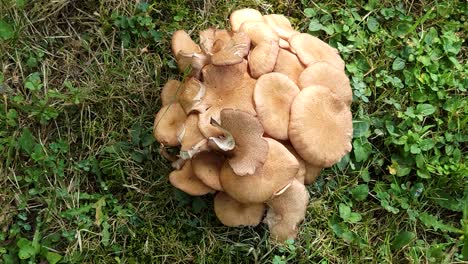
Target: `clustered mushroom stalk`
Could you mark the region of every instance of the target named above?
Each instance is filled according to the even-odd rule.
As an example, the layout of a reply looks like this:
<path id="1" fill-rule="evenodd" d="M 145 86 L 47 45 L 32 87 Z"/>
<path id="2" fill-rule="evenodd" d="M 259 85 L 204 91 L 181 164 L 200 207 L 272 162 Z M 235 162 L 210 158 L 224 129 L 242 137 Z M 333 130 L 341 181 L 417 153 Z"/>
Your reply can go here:
<path id="1" fill-rule="evenodd" d="M 344 63 L 337 50 L 316 37 L 295 31 L 287 18 L 280 14 L 263 15 L 255 9 L 239 9 L 230 14 L 231 31 L 211 27 L 199 32 L 200 44 L 195 43 L 184 30 L 175 31 L 172 40 L 172 52 L 184 77 L 182 81 L 168 80 L 161 93 L 162 106 L 156 116 L 154 126 L 154 136 L 161 144 L 161 154 L 170 160 L 175 169 L 169 176 L 169 181 L 177 188 L 191 195 L 203 195 L 214 192 L 214 211 L 220 221 L 227 226 L 256 226 L 263 220 L 269 227 L 272 239 L 279 242 L 296 238 L 299 224 L 305 219 L 309 196 L 305 185 L 313 183 L 320 174 L 321 169 L 332 166 L 351 150 L 352 120 L 350 109 L 352 94 L 349 80 L 344 71 Z M 165 147 L 180 147 L 179 156 L 171 157 Z"/>

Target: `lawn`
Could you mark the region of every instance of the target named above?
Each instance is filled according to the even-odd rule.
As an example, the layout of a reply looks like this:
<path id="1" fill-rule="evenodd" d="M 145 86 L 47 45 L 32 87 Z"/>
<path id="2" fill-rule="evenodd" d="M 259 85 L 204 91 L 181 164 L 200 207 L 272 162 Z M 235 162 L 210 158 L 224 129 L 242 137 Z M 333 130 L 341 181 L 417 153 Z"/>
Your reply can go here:
<path id="1" fill-rule="evenodd" d="M 468 259 L 467 111 L 467 6 L 466 1 L 395 1 L 221 0 L 171 0 L 150 2 L 119 0 L 50 1 L 46 0 L 1 0 L 0 8 L 0 263 L 392 263 L 461 263 Z M 218 221 L 213 211 L 213 195 L 191 197 L 171 186 L 167 179 L 172 166 L 159 153 L 159 145 L 152 136 L 153 119 L 161 104 L 159 94 L 167 79 L 182 79 L 170 50 L 170 37 L 175 30 L 184 29 L 197 39 L 197 31 L 211 26 L 228 27 L 228 14 L 241 7 L 253 7 L 265 14 L 278 13 L 286 15 L 296 29 L 319 37 L 340 51 L 353 89 L 353 150 L 336 165 L 323 171 L 317 182 L 308 186 L 311 200 L 297 240 L 281 245 L 270 242 L 267 226 L 262 224 L 254 228 L 227 228 Z"/>

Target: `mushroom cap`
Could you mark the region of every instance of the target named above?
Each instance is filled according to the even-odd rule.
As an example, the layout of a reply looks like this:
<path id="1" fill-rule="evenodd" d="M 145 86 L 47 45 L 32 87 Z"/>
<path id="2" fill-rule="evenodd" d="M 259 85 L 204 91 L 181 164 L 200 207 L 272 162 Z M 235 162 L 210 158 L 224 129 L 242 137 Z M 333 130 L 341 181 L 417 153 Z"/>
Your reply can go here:
<path id="1" fill-rule="evenodd" d="M 200 77 L 200 73 L 202 68 L 209 63 L 210 59 L 210 57 L 203 53 L 191 52 L 186 52 L 182 50 L 177 53 L 176 59 L 180 72 L 184 73 L 189 70 L 190 70 L 190 75 L 192 75 L 198 78 Z"/>
<path id="2" fill-rule="evenodd" d="M 279 49 L 279 51 L 277 59 L 275 66 L 273 70 L 274 72 L 278 72 L 284 74 L 297 84 L 299 83 L 299 78 L 302 72 L 304 71 L 305 67 L 300 61 L 296 55 L 284 49 Z"/>
<path id="3" fill-rule="evenodd" d="M 282 39 L 287 40 L 294 34 L 297 32 L 292 28 L 290 21 L 283 15 L 277 14 L 271 14 L 269 15 L 264 15 L 263 18 L 264 20 Z"/>
<path id="4" fill-rule="evenodd" d="M 161 98 L 162 106 L 164 106 L 178 101 L 178 94 L 180 94 L 181 90 L 182 83 L 180 81 L 174 80 L 169 80 L 164 86 L 162 89 L 160 97 Z"/>
<path id="5" fill-rule="evenodd" d="M 228 162 L 235 174 L 242 176 L 249 174 L 254 174 L 256 170 L 264 164 L 267 158 L 268 150 L 268 142 L 264 139 L 262 137 L 264 130 L 259 120 L 252 115 L 243 111 L 230 109 L 223 109 L 220 116 L 221 122 L 221 126 L 226 130 L 230 132 L 235 141 L 235 147 L 228 159 Z"/>
<path id="6" fill-rule="evenodd" d="M 272 239 L 281 243 L 289 239 L 295 239 L 298 232 L 298 224 L 304 220 L 309 200 L 309 195 L 307 190 L 303 184 L 296 180 L 294 180 L 289 188 L 280 195 L 266 202 L 269 207 L 264 221 L 268 224 L 271 236 Z"/>
<path id="7" fill-rule="evenodd" d="M 280 38 L 278 44 L 279 42 L 279 47 L 283 49 L 290 49 L 290 45 L 288 41 L 285 40 Z"/>
<path id="8" fill-rule="evenodd" d="M 249 8 L 244 8 L 246 9 L 241 9 L 233 11 L 231 14 L 229 18 L 230 23 L 232 31 L 237 32 L 242 24 L 247 21 L 263 21 L 263 17 L 261 13 L 257 10 Z"/>
<path id="9" fill-rule="evenodd" d="M 201 105 L 202 98 L 206 95 L 206 88 L 203 83 L 193 77 L 187 80 L 183 85 L 183 89 L 179 94 L 179 102 L 187 115 L 193 111 L 201 112 L 205 110 L 203 105 Z"/>
<path id="10" fill-rule="evenodd" d="M 224 156 L 219 153 L 215 152 L 203 152 L 196 155 L 192 160 L 192 164 L 193 170 L 196 176 L 205 184 L 213 189 L 220 191 L 224 191 L 219 181 L 221 168 L 225 160 Z"/>
<path id="11" fill-rule="evenodd" d="M 186 120 L 179 130 L 178 137 L 180 139 L 181 147 L 181 151 L 187 151 L 191 149 L 201 141 L 205 139 L 205 138 L 201 133 L 198 127 L 199 118 L 197 114 L 190 114 L 192 115 L 188 115 Z"/>
<path id="12" fill-rule="evenodd" d="M 275 66 L 280 48 L 279 47 L 277 42 L 272 41 L 268 42 L 262 42 L 254 48 L 251 52 L 248 57 L 248 62 L 250 70 L 250 73 L 253 78 L 257 78 L 266 73 L 272 72 Z"/>
<path id="13" fill-rule="evenodd" d="M 204 184 L 201 180 L 197 178 L 192 169 L 191 160 L 187 160 L 181 169 L 182 170 L 176 170 L 170 173 L 169 180 L 173 186 L 183 191 L 188 194 L 195 196 L 205 195 L 206 194 L 215 191 Z"/>
<path id="14" fill-rule="evenodd" d="M 218 192 L 214 199 L 214 207 L 215 213 L 220 222 L 227 226 L 233 227 L 240 226 L 255 226 L 261 223 L 265 210 L 265 205 L 262 203 L 258 203 L 244 204 L 237 201 L 224 192 Z"/>
<path id="15" fill-rule="evenodd" d="M 179 103 L 174 103 L 163 106 L 156 115 L 153 128 L 153 134 L 157 141 L 167 146 L 178 146 L 179 142 L 177 137 L 177 133 L 179 129 L 184 123 L 186 119 L 186 115 Z"/>
<path id="16" fill-rule="evenodd" d="M 254 92 L 254 101 L 256 110 L 258 117 L 264 128 L 265 132 L 275 139 L 284 140 L 288 140 L 288 130 L 291 105 L 295 97 L 300 91 L 296 84 L 284 74 L 280 73 L 269 73 L 261 76 L 257 81 Z"/>
<path id="17" fill-rule="evenodd" d="M 178 30 L 176 31 L 175 31 L 172 37 L 171 45 L 173 56 L 177 56 L 180 51 L 183 51 L 187 53 L 200 53 L 201 49 L 199 45 L 194 42 L 186 31 L 182 30 Z"/>
<path id="18" fill-rule="evenodd" d="M 307 171 L 306 163 L 296 151 L 292 145 L 288 143 L 284 144 L 284 145 L 295 157 L 298 160 L 299 164 L 299 168 L 297 173 L 295 177 L 300 183 L 304 184 Z"/>
<path id="19" fill-rule="evenodd" d="M 349 107 L 325 86 L 314 85 L 303 89 L 296 97 L 292 103 L 289 127 L 289 137 L 292 144 L 301 157 L 307 162 L 319 167 L 329 167 L 336 163 L 351 150 L 352 129 L 352 116 Z"/>
<path id="20" fill-rule="evenodd" d="M 239 32 L 245 32 L 251 40 L 253 45 L 258 45 L 263 42 L 273 42 L 278 43 L 279 39 L 279 38 L 276 32 L 266 23 L 262 21 L 245 21 L 241 26 L 239 30 Z"/>
<path id="21" fill-rule="evenodd" d="M 232 65 L 237 64 L 243 62 L 244 57 L 249 53 L 250 49 L 250 44 L 251 42 L 249 38 L 246 33 L 242 32 L 234 33 L 232 37 L 218 52 L 214 53 L 211 59 L 212 64 L 219 66 Z"/>
<path id="22" fill-rule="evenodd" d="M 275 140 L 270 138 L 264 138 L 268 143 L 269 149 L 267 159 L 264 165 L 260 168 L 252 175 L 241 177 L 233 171 L 229 163 L 225 162 L 221 170 L 220 181 L 225 192 L 235 199 L 243 203 L 259 203 L 264 202 L 271 198 L 274 194 L 290 183 L 294 178 L 297 173 L 299 165 L 297 160 L 282 144 Z"/>
<path id="23" fill-rule="evenodd" d="M 320 85 L 328 87 L 331 91 L 337 95 L 346 105 L 350 106 L 352 101 L 352 91 L 349 80 L 344 71 L 334 67 L 326 61 L 321 61 L 309 65 L 301 74 L 299 78 L 299 86 L 301 89 L 312 85 Z"/>
<path id="24" fill-rule="evenodd" d="M 216 41 L 220 40 L 223 43 L 227 43 L 230 41 L 232 33 L 226 30 L 222 29 L 209 28 L 207 29 L 199 32 L 200 42 L 200 46 L 204 53 L 209 54 L 213 54 L 214 45 Z M 218 46 L 218 51 L 223 48 L 222 47 L 221 45 L 219 48 Z"/>
<path id="25" fill-rule="evenodd" d="M 315 166 L 309 163 L 305 163 L 305 167 L 304 184 L 307 185 L 314 183 L 317 179 L 321 172 L 322 168 Z"/>
<path id="26" fill-rule="evenodd" d="M 299 34 L 293 35 L 289 41 L 292 49 L 297 55 L 301 61 L 304 65 L 309 65 L 318 61 L 326 61 L 338 69 L 344 70 L 344 62 L 341 58 L 337 50 L 321 40 L 313 36 L 306 33 Z"/>

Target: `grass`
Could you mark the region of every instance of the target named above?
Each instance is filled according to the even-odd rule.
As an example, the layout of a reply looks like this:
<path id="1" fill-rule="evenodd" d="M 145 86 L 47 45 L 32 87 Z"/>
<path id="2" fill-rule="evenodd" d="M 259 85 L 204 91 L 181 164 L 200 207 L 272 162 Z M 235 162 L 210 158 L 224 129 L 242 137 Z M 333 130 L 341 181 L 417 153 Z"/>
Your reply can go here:
<path id="1" fill-rule="evenodd" d="M 467 93 L 466 4 L 462 1 L 368 1 L 284 1 L 240 0 L 154 1 L 148 4 L 125 1 L 45 1 L 5 0 L 0 6 L 0 175 L 0 263 L 141 263 L 462 263 L 468 256 L 468 198 L 466 158 L 467 154 Z M 263 225 L 253 228 L 228 228 L 219 223 L 212 209 L 212 196 L 190 197 L 170 186 L 167 179 L 171 167 L 158 153 L 158 147 L 151 135 L 153 118 L 160 106 L 159 91 L 169 78 L 181 78 L 170 52 L 170 36 L 175 29 L 185 29 L 196 38 L 196 31 L 212 25 L 226 27 L 229 13 L 239 7 L 254 7 L 265 13 L 282 13 L 288 16 L 296 29 L 316 35 L 338 48 L 346 62 L 354 93 L 353 113 L 354 127 L 353 151 L 337 165 L 323 172 L 318 182 L 308 188 L 312 198 L 298 239 L 285 245 L 273 245 L 268 240 L 268 229 Z"/>

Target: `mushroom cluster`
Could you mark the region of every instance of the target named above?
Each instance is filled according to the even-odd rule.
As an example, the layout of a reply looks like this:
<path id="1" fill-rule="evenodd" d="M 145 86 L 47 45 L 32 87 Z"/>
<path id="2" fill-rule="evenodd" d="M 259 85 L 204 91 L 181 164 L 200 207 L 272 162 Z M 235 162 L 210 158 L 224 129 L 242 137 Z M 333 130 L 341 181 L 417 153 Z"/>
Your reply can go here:
<path id="1" fill-rule="evenodd" d="M 286 17 L 278 14 L 264 15 L 254 9 L 239 9 L 230 14 L 231 31 L 211 28 L 199 32 L 199 44 L 195 43 L 184 30 L 175 31 L 172 40 L 172 52 L 183 75 L 183 81 L 168 80 L 161 92 L 162 107 L 155 117 L 154 136 L 161 144 L 161 153 L 170 160 L 175 169 L 168 177 L 173 186 L 191 195 L 203 195 L 214 192 L 214 210 L 219 220 L 226 226 L 256 226 L 263 220 L 269 227 L 272 239 L 280 242 L 297 237 L 299 223 L 304 220 L 309 199 L 309 195 L 305 185 L 313 183 L 323 168 L 332 166 L 351 150 L 352 126 L 352 116 L 350 110 L 352 95 L 349 80 L 344 71 L 344 63 L 337 50 L 316 37 L 295 31 Z M 178 156 L 171 156 L 165 147 L 180 147 Z"/>

